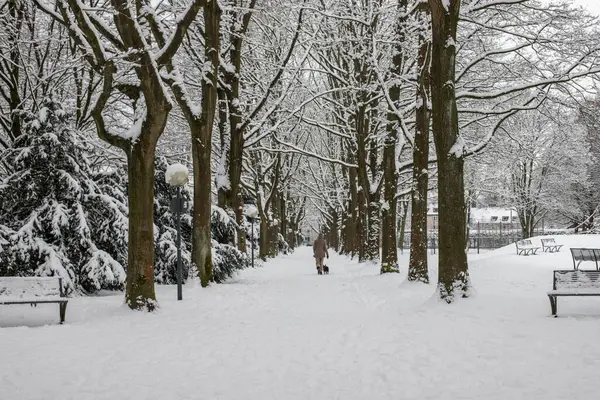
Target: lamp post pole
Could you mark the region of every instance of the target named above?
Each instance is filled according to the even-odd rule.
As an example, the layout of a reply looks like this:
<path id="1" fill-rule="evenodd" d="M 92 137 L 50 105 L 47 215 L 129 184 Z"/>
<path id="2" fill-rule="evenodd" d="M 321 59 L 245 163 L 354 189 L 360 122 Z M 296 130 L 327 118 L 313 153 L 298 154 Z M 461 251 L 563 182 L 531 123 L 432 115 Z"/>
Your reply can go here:
<path id="1" fill-rule="evenodd" d="M 182 209 L 181 186 L 177 186 L 177 206 L 176 210 L 177 228 L 177 285 L 177 301 L 182 300 L 182 268 L 181 245 L 181 213 Z"/>
<path id="2" fill-rule="evenodd" d="M 251 227 L 252 235 L 251 252 L 252 264 L 252 268 L 254 268 L 254 248 L 255 244 L 254 227 L 254 218 L 251 218 Z"/>
<path id="3" fill-rule="evenodd" d="M 184 203 L 181 194 L 181 187 L 187 183 L 189 175 L 187 167 L 181 164 L 173 164 L 168 167 L 165 173 L 165 179 L 168 184 L 176 188 L 176 197 L 171 200 L 171 210 L 175 215 L 176 219 L 177 241 L 176 239 L 177 253 L 177 269 L 176 273 L 177 279 L 177 299 L 178 301 L 182 300 L 182 285 L 183 281 L 182 270 L 181 243 L 181 214 L 184 210 Z"/>

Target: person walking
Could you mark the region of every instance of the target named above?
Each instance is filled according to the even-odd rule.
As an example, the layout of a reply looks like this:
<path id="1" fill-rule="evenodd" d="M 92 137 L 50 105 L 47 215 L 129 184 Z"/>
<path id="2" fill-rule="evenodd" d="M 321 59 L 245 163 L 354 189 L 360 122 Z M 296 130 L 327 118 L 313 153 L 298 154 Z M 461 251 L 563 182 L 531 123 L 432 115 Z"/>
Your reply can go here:
<path id="1" fill-rule="evenodd" d="M 327 244 L 322 233 L 320 233 L 316 239 L 313 244 L 313 255 L 315 259 L 317 268 L 318 274 L 323 274 L 324 259 L 325 257 L 329 258 L 329 256 L 327 248 Z"/>

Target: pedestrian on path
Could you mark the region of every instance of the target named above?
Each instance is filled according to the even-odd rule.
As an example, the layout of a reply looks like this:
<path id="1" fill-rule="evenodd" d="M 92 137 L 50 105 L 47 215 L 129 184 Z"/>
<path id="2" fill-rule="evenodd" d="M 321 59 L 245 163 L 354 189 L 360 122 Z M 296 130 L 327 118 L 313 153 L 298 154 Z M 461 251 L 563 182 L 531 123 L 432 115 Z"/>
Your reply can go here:
<path id="1" fill-rule="evenodd" d="M 321 232 L 316 239 L 313 244 L 313 255 L 316 261 L 316 265 L 318 273 L 321 274 L 323 273 L 324 258 L 326 257 L 329 258 L 329 256 L 327 248 L 327 244 Z"/>

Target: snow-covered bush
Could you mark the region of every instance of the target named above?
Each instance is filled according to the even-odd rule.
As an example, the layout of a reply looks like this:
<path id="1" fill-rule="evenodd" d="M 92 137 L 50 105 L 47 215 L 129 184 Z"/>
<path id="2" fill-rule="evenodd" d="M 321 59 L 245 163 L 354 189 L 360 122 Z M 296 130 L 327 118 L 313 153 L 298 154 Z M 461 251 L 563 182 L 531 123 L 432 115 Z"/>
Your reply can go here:
<path id="1" fill-rule="evenodd" d="M 26 112 L 22 114 L 23 132 L 14 142 L 12 147 L 1 153 L 1 162 L 10 166 L 11 174 L 0 181 L 0 224 L 2 228 L 2 250 L 0 254 L 0 274 L 15 276 L 62 276 L 67 294 L 75 291 L 92 292 L 102 289 L 121 289 L 125 281 L 125 271 L 122 265 L 111 253 L 118 257 L 119 252 L 106 247 L 110 230 L 118 228 L 123 221 L 122 204 L 109 193 L 104 193 L 101 188 L 93 179 L 90 165 L 62 106 L 51 98 L 45 98 L 36 113 Z M 99 227 L 95 223 L 102 219 L 107 226 Z M 113 214 L 101 215 L 106 210 L 114 210 Z M 105 235 L 105 240 L 97 239 Z"/>
<path id="2" fill-rule="evenodd" d="M 246 268 L 250 266 L 251 259 L 246 253 L 239 251 L 235 245 L 236 234 L 238 227 L 233 216 L 229 214 L 224 210 L 216 206 L 212 206 L 211 220 L 212 246 L 213 276 L 213 281 L 217 283 L 221 283 L 234 275 L 238 271 Z"/>
<path id="3" fill-rule="evenodd" d="M 211 238 L 221 244 L 226 244 L 235 245 L 236 239 L 236 234 L 238 226 L 233 215 L 230 214 L 222 208 L 213 205 L 211 209 Z"/>
<path id="4" fill-rule="evenodd" d="M 251 265 L 251 258 L 246 253 L 239 251 L 236 247 L 226 244 L 220 244 L 213 240 L 212 256 L 213 262 L 213 281 L 217 283 L 222 283 L 236 274 L 240 270 L 247 268 Z"/>
<path id="5" fill-rule="evenodd" d="M 101 195 L 88 197 L 92 212 L 90 212 L 88 218 L 90 221 L 91 235 L 93 240 L 97 245 L 108 253 L 118 262 L 123 266 L 127 266 L 128 224 L 128 209 L 126 189 L 126 172 L 124 168 L 115 168 L 115 169 L 94 173 L 92 177 L 100 190 Z M 105 201 L 108 197 L 111 201 Z"/>
<path id="6" fill-rule="evenodd" d="M 281 233 L 278 233 L 278 249 L 279 253 L 284 254 L 288 254 L 290 250 L 290 246 L 289 245 Z"/>

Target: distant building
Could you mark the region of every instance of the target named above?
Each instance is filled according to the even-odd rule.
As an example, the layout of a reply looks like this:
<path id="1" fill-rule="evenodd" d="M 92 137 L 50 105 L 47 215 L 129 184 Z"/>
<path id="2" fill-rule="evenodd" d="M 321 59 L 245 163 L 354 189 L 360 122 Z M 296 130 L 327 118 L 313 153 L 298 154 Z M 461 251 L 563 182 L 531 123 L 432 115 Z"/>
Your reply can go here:
<path id="1" fill-rule="evenodd" d="M 484 207 L 480 208 L 470 208 L 469 225 L 471 229 L 475 229 L 479 226 L 480 229 L 501 229 L 505 227 L 506 229 L 515 228 L 520 228 L 520 226 L 517 212 L 515 208 L 489 207 Z M 438 208 L 437 206 L 430 206 L 427 211 L 427 229 L 435 231 L 439 229 Z"/>
<path id="2" fill-rule="evenodd" d="M 431 206 L 428 208 L 427 213 L 427 230 L 429 231 L 434 230 L 438 230 L 439 225 L 438 222 L 438 209 L 437 204 L 435 207 Z"/>

